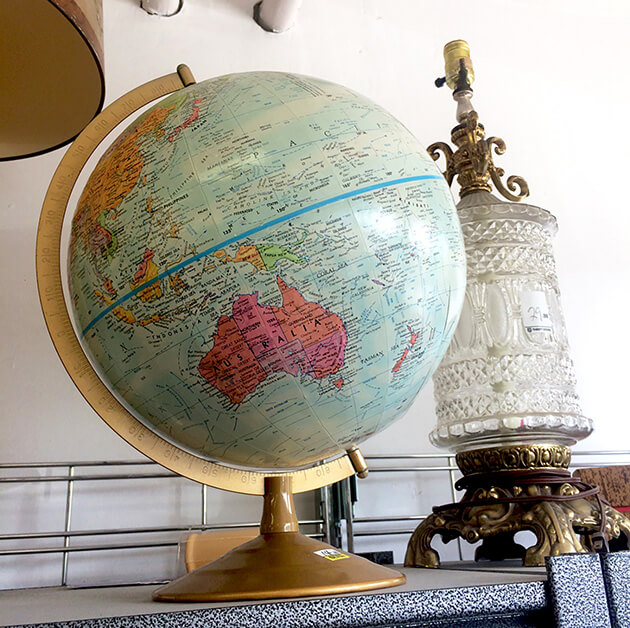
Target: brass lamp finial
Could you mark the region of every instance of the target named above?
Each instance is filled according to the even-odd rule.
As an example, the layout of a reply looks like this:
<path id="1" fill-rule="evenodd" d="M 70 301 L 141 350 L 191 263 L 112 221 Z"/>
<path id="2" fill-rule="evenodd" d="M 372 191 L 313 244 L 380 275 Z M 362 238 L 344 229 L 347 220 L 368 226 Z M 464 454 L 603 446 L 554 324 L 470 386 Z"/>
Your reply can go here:
<path id="1" fill-rule="evenodd" d="M 485 128 L 478 120 L 478 115 L 471 103 L 474 76 L 469 45 L 464 40 L 456 40 L 446 44 L 444 48 L 445 70 L 446 76 L 435 81 L 438 88 L 445 83 L 453 90 L 453 97 L 457 104 L 457 120 L 459 124 L 451 131 L 451 140 L 458 149 L 454 152 L 446 142 L 437 142 L 427 147 L 430 155 L 436 162 L 442 152 L 446 160 L 446 169 L 443 174 L 450 185 L 456 175 L 459 184 L 461 197 L 478 190 L 492 191 L 491 179 L 499 193 L 511 201 L 520 201 L 529 195 L 528 185 L 522 177 L 513 175 L 508 178 L 505 186 L 501 178 L 506 172 L 493 164 L 492 147 L 497 155 L 503 154 L 506 149 L 505 143 L 501 138 L 493 137 L 485 138 Z"/>

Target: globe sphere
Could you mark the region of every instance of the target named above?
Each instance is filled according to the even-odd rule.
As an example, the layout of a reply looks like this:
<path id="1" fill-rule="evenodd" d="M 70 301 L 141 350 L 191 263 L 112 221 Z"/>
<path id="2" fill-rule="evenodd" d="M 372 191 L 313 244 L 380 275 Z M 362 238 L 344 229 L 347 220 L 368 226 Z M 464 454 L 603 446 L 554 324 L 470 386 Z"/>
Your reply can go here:
<path id="1" fill-rule="evenodd" d="M 442 359 L 457 321 L 465 286 L 465 263 L 459 223 L 448 187 L 427 152 L 402 124 L 374 103 L 344 87 L 313 78 L 284 73 L 252 72 L 219 77 L 187 87 L 162 100 L 135 120 L 100 158 L 80 197 L 73 219 L 69 258 L 70 289 L 76 325 L 90 359 L 109 389 L 152 432 L 196 456 L 239 467 L 292 469 L 331 457 L 381 430 L 403 415 Z"/>

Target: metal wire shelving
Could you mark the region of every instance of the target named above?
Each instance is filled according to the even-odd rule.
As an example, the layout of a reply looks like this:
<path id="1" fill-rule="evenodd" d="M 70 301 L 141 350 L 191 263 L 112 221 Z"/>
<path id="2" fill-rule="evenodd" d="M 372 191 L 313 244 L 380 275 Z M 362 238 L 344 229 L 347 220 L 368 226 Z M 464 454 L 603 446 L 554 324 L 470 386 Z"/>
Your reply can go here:
<path id="1" fill-rule="evenodd" d="M 141 549 L 179 546 L 182 535 L 188 532 L 259 526 L 259 521 L 211 523 L 208 518 L 209 487 L 196 485 L 199 491 L 199 519 L 181 525 L 147 526 L 89 529 L 73 529 L 72 523 L 76 508 L 74 495 L 77 482 L 116 482 L 117 491 L 124 491 L 129 482 L 135 487 L 149 480 L 173 479 L 179 477 L 149 460 L 124 460 L 120 461 L 66 461 L 54 462 L 0 463 L 0 486 L 52 483 L 61 483 L 65 485 L 63 505 L 64 515 L 64 530 L 28 531 L 0 534 L 0 568 L 4 559 L 12 556 L 58 554 L 60 559 L 59 585 L 65 586 L 68 582 L 68 567 L 71 554 L 87 552 L 130 551 Z M 362 537 L 384 537 L 408 535 L 429 513 L 401 513 L 393 515 L 375 515 L 355 516 L 354 511 L 352 479 L 347 479 L 339 492 L 341 504 L 333 504 L 333 494 L 329 487 L 321 490 L 320 501 L 320 517 L 300 520 L 301 530 L 309 535 L 339 546 L 344 539 L 348 551 L 354 551 L 355 539 Z M 435 453 L 418 454 L 376 454 L 366 456 L 370 467 L 370 475 L 361 487 L 383 474 L 399 474 L 437 472 L 447 477 L 450 487 L 450 495 L 445 499 L 457 500 L 456 482 L 459 477 L 454 455 Z M 573 451 L 573 467 L 581 468 L 594 466 L 630 463 L 630 450 L 612 451 Z M 40 541 L 51 541 L 48 545 L 40 546 Z M 125 536 L 124 542 L 114 539 Z M 20 547 L 6 547 L 18 543 Z M 461 544 L 458 552 L 462 559 Z M 409 526 L 399 527 L 407 522 Z"/>

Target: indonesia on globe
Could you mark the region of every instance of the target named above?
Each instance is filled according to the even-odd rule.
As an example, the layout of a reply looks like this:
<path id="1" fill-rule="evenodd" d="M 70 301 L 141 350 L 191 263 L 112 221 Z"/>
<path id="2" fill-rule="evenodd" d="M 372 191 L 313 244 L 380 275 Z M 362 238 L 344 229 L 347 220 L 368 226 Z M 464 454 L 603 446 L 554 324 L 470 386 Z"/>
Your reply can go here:
<path id="1" fill-rule="evenodd" d="M 100 159 L 85 187 L 73 219 L 69 263 L 70 287 L 77 329 L 103 381 L 138 420 L 160 437 L 202 458 L 247 468 L 290 469 L 333 456 L 383 429 L 404 414 L 443 356 L 457 322 L 465 286 L 465 261 L 459 224 L 448 186 L 421 145 L 404 126 L 376 104 L 346 88 L 317 79 L 285 73 L 255 72 L 224 76 L 186 87 L 159 102 L 130 125 Z"/>

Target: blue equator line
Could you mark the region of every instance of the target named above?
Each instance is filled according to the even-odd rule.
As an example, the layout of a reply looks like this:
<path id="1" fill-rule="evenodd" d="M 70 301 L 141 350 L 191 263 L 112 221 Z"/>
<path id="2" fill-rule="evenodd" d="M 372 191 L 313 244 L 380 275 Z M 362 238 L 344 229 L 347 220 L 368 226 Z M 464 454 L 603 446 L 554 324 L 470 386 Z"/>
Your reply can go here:
<path id="1" fill-rule="evenodd" d="M 442 179 L 441 175 L 419 175 L 384 182 L 364 187 L 326 199 L 269 221 L 206 249 L 191 257 L 171 267 L 154 278 L 122 296 L 94 317 L 82 331 L 82 337 L 86 335 L 88 331 L 110 312 L 135 295 L 172 274 L 209 255 L 225 247 L 259 232 L 330 204 L 380 189 L 416 181 Z"/>

